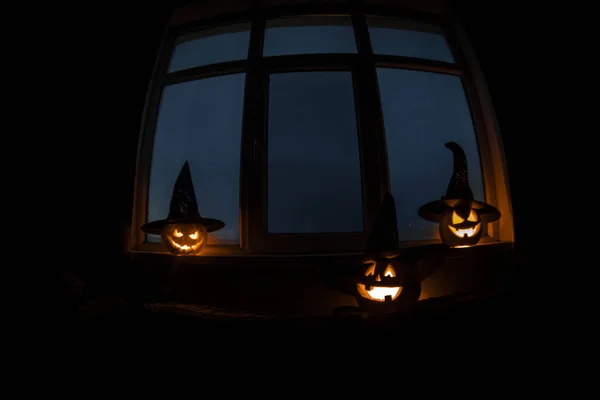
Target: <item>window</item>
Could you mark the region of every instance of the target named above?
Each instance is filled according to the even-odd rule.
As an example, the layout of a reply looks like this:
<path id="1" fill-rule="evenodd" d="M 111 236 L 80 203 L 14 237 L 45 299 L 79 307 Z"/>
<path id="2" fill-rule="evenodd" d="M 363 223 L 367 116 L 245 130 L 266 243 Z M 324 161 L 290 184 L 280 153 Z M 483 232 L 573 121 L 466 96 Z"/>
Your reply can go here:
<path id="1" fill-rule="evenodd" d="M 198 80 L 166 86 L 163 93 L 155 135 L 148 194 L 148 212 L 147 217 L 149 221 L 161 219 L 167 216 L 173 185 L 185 161 L 189 162 L 198 205 L 201 214 L 206 216 L 217 215 L 226 224 L 224 228 L 209 235 L 209 243 L 239 244 L 239 182 L 242 108 L 243 104 L 244 73 Z M 148 241 L 159 243 L 161 238 L 148 234 Z"/>
<path id="2" fill-rule="evenodd" d="M 356 53 L 356 47 L 353 28 L 349 17 L 318 17 L 308 18 L 284 18 L 267 21 L 267 27 L 265 34 L 263 56 L 269 56 L 300 54 L 333 53 Z"/>
<path id="3" fill-rule="evenodd" d="M 422 219 L 413 211 L 432 199 L 437 199 L 444 195 L 452 171 L 453 163 L 452 154 L 442 145 L 447 142 L 456 141 L 465 151 L 469 168 L 469 182 L 475 198 L 485 200 L 485 196 L 477 144 L 470 113 L 460 78 L 458 76 L 410 70 L 378 68 L 377 72 L 385 125 L 391 191 L 396 201 L 399 237 L 401 241 L 435 239 L 439 237 L 437 225 Z"/>
<path id="4" fill-rule="evenodd" d="M 365 6 L 354 6 L 345 13 L 327 11 L 314 4 L 313 12 L 295 16 L 284 8 L 248 14 L 246 21 L 239 14 L 228 23 L 226 18 L 170 27 L 148 94 L 138 160 L 131 248 L 137 251 L 163 252 L 157 237 L 143 234 L 140 228 L 147 221 L 166 217 L 175 178 L 186 159 L 189 163 L 201 215 L 225 221 L 226 227 L 209 235 L 209 245 L 203 254 L 216 255 L 267 253 L 280 254 L 362 252 L 382 197 L 389 190 L 395 197 L 401 245 L 416 246 L 438 240 L 437 225 L 420 219 L 417 213 L 419 206 L 444 195 L 452 170 L 452 153 L 443 146 L 446 141 L 457 141 L 467 153 L 470 184 L 476 198 L 497 206 L 504 216 L 489 226 L 484 241 L 512 240 L 512 224 L 503 157 L 486 91 L 459 27 L 444 19 L 393 17 L 374 13 Z"/>
<path id="5" fill-rule="evenodd" d="M 404 20 L 394 20 L 386 18 L 370 17 L 367 22 L 372 45 L 373 53 L 377 54 L 401 56 L 435 60 L 452 63 L 454 60 L 449 47 L 441 31 L 438 27 L 427 24 Z"/>
<path id="6" fill-rule="evenodd" d="M 202 31 L 193 34 L 183 35 L 177 38 L 170 64 L 169 65 L 169 72 L 173 72 L 194 67 L 198 67 L 223 62 L 245 59 L 247 55 L 250 35 L 249 24 L 240 24 L 232 26 L 216 29 Z"/>
<path id="7" fill-rule="evenodd" d="M 268 141 L 268 170 L 267 229 L 269 233 L 304 233 L 363 232 L 363 219 L 360 163 L 353 97 L 351 72 L 301 72 L 276 74 L 270 76 L 269 95 Z"/>

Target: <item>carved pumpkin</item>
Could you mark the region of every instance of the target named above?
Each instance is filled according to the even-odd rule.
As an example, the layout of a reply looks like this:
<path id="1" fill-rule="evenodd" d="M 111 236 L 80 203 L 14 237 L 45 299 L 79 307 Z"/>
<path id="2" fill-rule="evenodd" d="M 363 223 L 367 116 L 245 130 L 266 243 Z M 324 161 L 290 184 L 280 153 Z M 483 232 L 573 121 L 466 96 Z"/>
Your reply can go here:
<path id="1" fill-rule="evenodd" d="M 484 202 L 475 200 L 468 179 L 467 162 L 465 153 L 459 145 L 453 142 L 448 142 L 445 146 L 453 151 L 454 161 L 454 169 L 445 196 L 440 200 L 433 201 L 420 207 L 418 213 L 422 218 L 439 224 L 440 238 L 444 244 L 453 247 L 469 247 L 478 243 L 483 233 L 482 222 L 494 222 L 500 218 L 500 212 L 494 207 Z"/>
<path id="2" fill-rule="evenodd" d="M 188 161 L 186 161 L 179 174 L 174 186 L 167 218 L 150 222 L 141 227 L 145 233 L 161 235 L 162 242 L 169 252 L 178 255 L 196 255 L 203 251 L 207 244 L 207 233 L 218 230 L 224 227 L 225 223 L 217 219 L 202 217 L 199 212 Z"/>
<path id="3" fill-rule="evenodd" d="M 421 282 L 443 263 L 449 250 L 447 246 L 439 244 L 400 250 L 399 245 L 394 197 L 387 192 L 381 205 L 366 244 L 365 252 L 358 260 L 337 262 L 320 269 L 320 274 L 329 286 L 345 294 L 354 296 L 358 307 L 343 306 L 333 310 L 336 316 L 355 309 L 375 313 L 384 313 L 404 311 L 416 306 L 421 294 Z"/>
<path id="4" fill-rule="evenodd" d="M 364 270 L 363 276 L 357 280 L 355 296 L 358 305 L 367 311 L 384 312 L 392 312 L 407 308 L 413 305 L 418 301 L 421 291 L 421 284 L 417 277 L 417 272 L 413 265 L 409 265 L 400 261 L 397 254 L 383 255 L 376 259 L 368 259 L 363 262 Z"/>
<path id="5" fill-rule="evenodd" d="M 373 277 L 373 282 L 369 285 L 361 283 L 357 283 L 357 290 L 359 295 L 365 299 L 382 302 L 395 300 L 402 291 L 402 287 L 398 286 L 392 286 L 388 287 L 384 286 L 376 286 L 382 284 L 382 278 L 379 274 L 375 275 L 375 270 L 377 262 L 373 260 L 369 260 L 365 264 L 369 265 L 366 269 L 364 275 L 366 277 Z M 395 278 L 397 275 L 395 269 L 391 263 L 386 266 L 386 267 L 383 273 L 383 278 Z"/>
<path id="6" fill-rule="evenodd" d="M 195 255 L 200 253 L 205 247 L 207 243 L 207 238 L 208 234 L 206 229 L 203 225 L 191 223 L 176 223 L 174 224 L 166 224 L 161 234 L 162 240 L 169 252 L 179 255 Z"/>

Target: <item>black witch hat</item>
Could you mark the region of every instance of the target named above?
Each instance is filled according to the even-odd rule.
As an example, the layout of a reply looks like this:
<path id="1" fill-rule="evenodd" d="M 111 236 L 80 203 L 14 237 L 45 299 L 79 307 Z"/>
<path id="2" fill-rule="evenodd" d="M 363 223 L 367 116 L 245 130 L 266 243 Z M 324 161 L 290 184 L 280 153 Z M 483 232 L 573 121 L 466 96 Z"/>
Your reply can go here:
<path id="1" fill-rule="evenodd" d="M 420 282 L 426 278 L 440 265 L 447 255 L 447 246 L 435 244 L 405 248 L 400 251 L 400 243 L 397 225 L 397 219 L 394 196 L 388 192 L 385 196 L 377 215 L 364 252 L 364 256 L 376 258 L 390 256 L 399 256 L 398 260 L 402 261 L 405 267 L 404 274 L 404 279 L 400 277 L 395 279 L 402 282 L 406 277 L 406 272 L 412 271 L 418 274 L 418 281 Z M 382 266 L 385 268 L 386 264 L 382 263 L 378 263 L 377 268 Z M 381 274 L 385 271 L 375 271 Z M 392 278 L 386 278 L 391 282 Z"/>
<path id="2" fill-rule="evenodd" d="M 463 149 L 456 142 L 449 142 L 444 145 L 453 152 L 454 160 L 454 170 L 445 196 L 440 200 L 433 201 L 420 207 L 418 214 L 427 221 L 438 222 L 447 210 L 459 206 L 464 206 L 476 210 L 483 221 L 492 222 L 500 218 L 500 212 L 495 207 L 484 202 L 475 200 L 469 184 L 468 177 L 467 160 Z"/>
<path id="3" fill-rule="evenodd" d="M 400 251 L 395 202 L 392 194 L 387 192 L 380 206 L 366 244 L 363 255 L 359 261 L 340 261 L 322 266 L 318 271 L 329 286 L 348 295 L 355 295 L 356 283 L 360 282 L 364 283 L 365 278 L 364 273 L 365 266 L 362 260 L 369 259 L 378 259 L 391 256 L 397 257 L 404 267 L 402 270 L 397 270 L 398 276 L 394 278 L 386 277 L 385 281 L 389 284 L 404 286 L 405 297 L 411 292 L 407 289 L 409 285 L 416 290 L 416 285 L 429 276 L 442 263 L 448 252 L 448 247 L 440 244 L 436 244 L 406 248 Z M 383 276 L 387 263 L 378 262 L 373 275 Z M 418 299 L 418 293 L 414 300 Z"/>
<path id="4" fill-rule="evenodd" d="M 363 279 L 364 269 L 363 258 L 374 259 L 396 254 L 399 249 L 399 245 L 395 202 L 393 196 L 388 192 L 385 196 L 379 208 L 365 247 L 361 260 L 346 260 L 329 263 L 320 268 L 320 273 L 327 284 L 333 288 L 349 295 L 354 295 L 358 278 Z M 387 264 L 383 263 L 377 263 L 374 275 L 383 276 Z M 392 278 L 385 278 L 391 281 Z"/>
<path id="5" fill-rule="evenodd" d="M 365 254 L 381 254 L 389 252 L 396 252 L 399 248 L 399 237 L 397 225 L 397 221 L 395 203 L 393 196 L 387 192 L 379 209 L 366 245 Z"/>
<path id="6" fill-rule="evenodd" d="M 199 212 L 189 166 L 187 160 L 181 170 L 175 183 L 171 199 L 169 213 L 166 219 L 149 222 L 140 228 L 145 232 L 151 234 L 160 234 L 164 226 L 168 224 L 181 223 L 191 223 L 203 225 L 209 233 L 220 229 L 225 226 L 224 222 L 216 219 L 202 217 Z"/>

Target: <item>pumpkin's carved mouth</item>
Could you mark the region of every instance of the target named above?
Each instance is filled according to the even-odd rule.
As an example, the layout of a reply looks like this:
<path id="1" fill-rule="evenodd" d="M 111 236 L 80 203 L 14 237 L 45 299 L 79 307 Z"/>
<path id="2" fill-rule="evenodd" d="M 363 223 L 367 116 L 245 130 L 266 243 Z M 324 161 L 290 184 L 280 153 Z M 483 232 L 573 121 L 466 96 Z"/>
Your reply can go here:
<path id="1" fill-rule="evenodd" d="M 370 289 L 372 290 L 367 291 L 372 300 L 379 301 L 385 301 L 386 297 L 390 296 L 392 300 L 396 299 L 400 293 L 402 288 L 400 287 L 374 287 Z"/>
<path id="2" fill-rule="evenodd" d="M 478 233 L 480 229 L 482 223 L 478 223 L 474 226 L 469 228 L 465 228 L 459 229 L 449 226 L 449 228 L 454 235 L 461 238 L 468 238 L 472 237 Z"/>
<path id="3" fill-rule="evenodd" d="M 201 239 L 198 243 L 192 245 L 191 246 L 186 244 L 182 245 L 177 243 L 170 237 L 168 237 L 168 240 L 171 245 L 175 248 L 179 250 L 184 253 L 187 253 L 196 251 L 202 244 L 204 240 L 205 239 Z"/>

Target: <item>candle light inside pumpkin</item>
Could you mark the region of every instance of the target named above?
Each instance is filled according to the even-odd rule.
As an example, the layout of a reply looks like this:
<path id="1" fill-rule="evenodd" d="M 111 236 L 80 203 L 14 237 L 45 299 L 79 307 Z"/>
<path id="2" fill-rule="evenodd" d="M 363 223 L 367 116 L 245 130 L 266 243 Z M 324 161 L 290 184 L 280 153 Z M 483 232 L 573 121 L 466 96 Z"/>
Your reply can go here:
<path id="1" fill-rule="evenodd" d="M 206 229 L 203 225 L 190 223 L 178 223 L 174 224 L 167 224 L 163 229 L 161 236 L 163 243 L 170 252 L 179 255 L 195 255 L 201 253 L 206 246 L 208 233 Z"/>
<path id="2" fill-rule="evenodd" d="M 399 287 L 393 287 L 373 286 L 369 288 L 364 284 L 360 283 L 357 283 L 357 292 L 363 297 L 367 299 L 382 302 L 384 302 L 389 295 L 390 300 L 395 300 L 400 294 L 403 288 Z M 370 264 L 368 268 L 365 271 L 364 276 L 374 276 L 376 265 L 376 261 L 367 261 L 366 264 Z M 396 277 L 396 271 L 390 262 L 387 266 L 383 274 L 386 277 Z M 382 276 L 378 275 L 374 277 L 374 282 L 381 282 Z"/>

